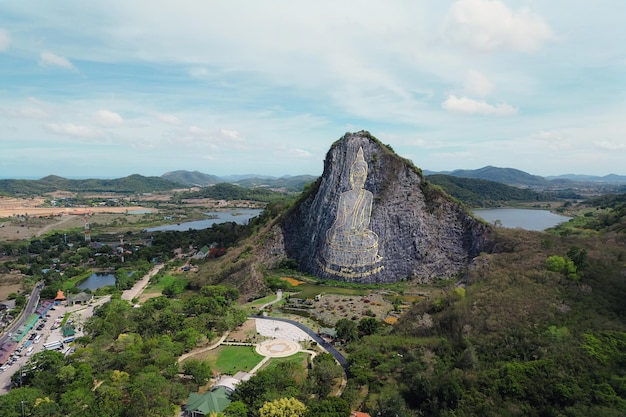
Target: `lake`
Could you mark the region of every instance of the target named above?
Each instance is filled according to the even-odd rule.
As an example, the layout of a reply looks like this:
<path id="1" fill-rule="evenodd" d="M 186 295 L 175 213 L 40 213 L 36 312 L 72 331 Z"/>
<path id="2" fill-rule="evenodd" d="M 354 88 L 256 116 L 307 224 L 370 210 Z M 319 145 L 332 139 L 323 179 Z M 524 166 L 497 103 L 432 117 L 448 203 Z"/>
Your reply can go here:
<path id="1" fill-rule="evenodd" d="M 114 274 L 108 273 L 92 273 L 88 278 L 80 283 L 76 288 L 84 289 L 88 288 L 92 291 L 102 287 L 116 284 L 116 279 Z"/>
<path id="2" fill-rule="evenodd" d="M 547 210 L 529 209 L 505 208 L 499 208 L 495 209 L 486 209 L 474 210 L 473 213 L 477 216 L 492 224 L 498 219 L 502 226 L 508 228 L 521 228 L 526 230 L 541 231 L 555 226 L 566 221 L 570 220 L 570 217 L 556 214 Z"/>
<path id="3" fill-rule="evenodd" d="M 220 211 L 204 213 L 212 218 L 199 220 L 149 228 L 146 229 L 147 232 L 164 231 L 175 231 L 200 230 L 209 228 L 214 224 L 233 222 L 240 224 L 247 224 L 250 219 L 259 215 L 262 211 L 262 209 L 236 209 L 228 211 Z"/>

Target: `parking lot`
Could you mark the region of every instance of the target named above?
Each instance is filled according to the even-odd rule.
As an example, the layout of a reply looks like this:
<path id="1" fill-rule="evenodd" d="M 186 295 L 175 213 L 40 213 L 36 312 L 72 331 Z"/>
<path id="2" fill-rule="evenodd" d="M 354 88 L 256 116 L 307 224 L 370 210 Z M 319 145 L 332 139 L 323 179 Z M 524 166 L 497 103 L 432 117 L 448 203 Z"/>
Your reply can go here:
<path id="1" fill-rule="evenodd" d="M 11 376 L 25 364 L 32 355 L 42 351 L 47 347 L 68 354 L 73 351 L 73 344 L 69 339 L 76 338 L 82 336 L 82 327 L 86 319 L 91 317 L 94 307 L 109 300 L 109 296 L 93 301 L 87 305 L 78 305 L 74 306 L 56 305 L 43 317 L 38 320 L 36 326 L 23 338 L 15 352 L 11 356 L 7 363 L 0 368 L 0 395 L 9 391 L 11 382 Z M 65 323 L 72 325 L 76 333 L 71 337 L 63 337 L 61 323 L 66 314 L 70 314 Z"/>

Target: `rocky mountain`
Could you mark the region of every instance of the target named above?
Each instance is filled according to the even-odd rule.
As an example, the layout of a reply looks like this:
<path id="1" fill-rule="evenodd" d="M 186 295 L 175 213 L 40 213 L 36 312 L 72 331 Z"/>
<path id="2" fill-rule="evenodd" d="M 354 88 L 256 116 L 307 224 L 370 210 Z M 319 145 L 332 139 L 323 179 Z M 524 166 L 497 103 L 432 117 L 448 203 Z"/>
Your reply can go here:
<path id="1" fill-rule="evenodd" d="M 426 181 L 420 170 L 385 146 L 367 132 L 349 133 L 333 144 L 326 157 L 323 174 L 282 219 L 279 225 L 274 228 L 272 239 L 267 239 L 268 252 L 277 261 L 286 257 L 295 260 L 301 270 L 322 278 L 347 281 L 373 283 L 395 282 L 405 279 L 416 279 L 426 282 L 438 278 L 452 277 L 464 270 L 471 260 L 489 245 L 490 229 L 439 188 Z"/>

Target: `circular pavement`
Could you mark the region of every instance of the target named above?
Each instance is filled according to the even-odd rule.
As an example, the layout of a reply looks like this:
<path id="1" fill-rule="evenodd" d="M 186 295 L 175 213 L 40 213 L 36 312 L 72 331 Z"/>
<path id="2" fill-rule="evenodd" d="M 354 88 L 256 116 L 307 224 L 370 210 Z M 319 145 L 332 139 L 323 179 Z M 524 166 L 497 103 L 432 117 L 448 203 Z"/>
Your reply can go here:
<path id="1" fill-rule="evenodd" d="M 276 339 L 272 340 L 268 340 L 257 345 L 256 348 L 256 352 L 264 356 L 269 357 L 285 357 L 290 356 L 300 351 L 301 347 L 299 343 L 290 340 L 280 339 Z"/>

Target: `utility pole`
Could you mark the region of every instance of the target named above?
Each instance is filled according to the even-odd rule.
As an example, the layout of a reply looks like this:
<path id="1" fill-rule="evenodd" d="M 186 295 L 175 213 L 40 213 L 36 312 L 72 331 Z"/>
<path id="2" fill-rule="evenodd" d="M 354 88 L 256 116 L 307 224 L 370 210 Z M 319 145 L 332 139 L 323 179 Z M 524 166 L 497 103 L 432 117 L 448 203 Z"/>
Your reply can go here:
<path id="1" fill-rule="evenodd" d="M 20 401 L 21 405 L 21 409 L 22 417 L 24 417 L 25 416 L 24 411 L 24 405 L 25 401 L 21 400 L 23 401 Z"/>

